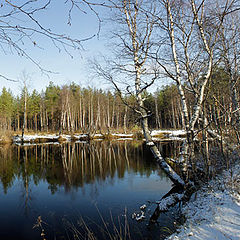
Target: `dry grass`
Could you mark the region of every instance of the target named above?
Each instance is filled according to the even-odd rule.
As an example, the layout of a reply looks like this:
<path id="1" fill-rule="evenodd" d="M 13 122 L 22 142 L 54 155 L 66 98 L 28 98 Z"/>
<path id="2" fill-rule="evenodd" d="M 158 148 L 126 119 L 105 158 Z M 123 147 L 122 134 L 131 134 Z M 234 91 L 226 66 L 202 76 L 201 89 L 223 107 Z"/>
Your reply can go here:
<path id="1" fill-rule="evenodd" d="M 36 228 L 40 228 L 41 232 L 40 237 L 41 235 L 42 240 L 47 240 L 46 237 L 45 230 L 43 226 L 43 224 L 47 224 L 42 220 L 41 216 L 38 216 L 36 223 L 35 225 L 34 223 L 33 229 Z"/>
<path id="2" fill-rule="evenodd" d="M 166 138 L 166 136 L 167 134 L 163 132 L 159 132 L 159 133 L 153 135 L 154 138 L 160 138 L 161 139 Z"/>
<path id="3" fill-rule="evenodd" d="M 110 223 L 105 220 L 102 215 L 97 208 L 98 213 L 101 220 L 101 225 L 93 221 L 91 221 L 91 222 L 94 227 L 91 228 L 85 221 L 82 217 L 79 220 L 77 225 L 74 224 L 66 219 L 64 219 L 64 222 L 66 230 L 69 233 L 73 236 L 73 239 L 82 240 L 96 240 L 100 239 L 113 240 L 131 240 L 130 228 L 128 223 L 126 209 L 125 212 L 124 217 L 124 221 L 121 221 L 120 217 L 117 218 L 117 224 L 114 220 L 112 215 L 110 212 L 110 218 L 111 222 Z"/>
<path id="4" fill-rule="evenodd" d="M 13 142 L 12 137 L 6 136 L 0 136 L 0 144 L 11 144 Z"/>
<path id="5" fill-rule="evenodd" d="M 57 142 L 65 142 L 67 139 L 60 135 L 57 140 L 59 141 Z"/>
<path id="6" fill-rule="evenodd" d="M 12 140 L 13 138 L 13 132 L 11 131 L 0 131 L 0 144 L 10 144 L 14 141 Z"/>
<path id="7" fill-rule="evenodd" d="M 144 139 L 144 136 L 142 132 L 137 132 L 133 133 L 133 138 L 137 140 L 141 140 Z"/>
<path id="8" fill-rule="evenodd" d="M 105 139 L 105 135 L 103 134 L 101 135 L 94 135 L 91 139 L 91 140 L 98 139 Z"/>
<path id="9" fill-rule="evenodd" d="M 36 138 L 34 141 L 34 143 L 41 143 L 54 142 L 61 141 L 56 139 L 56 138 Z"/>

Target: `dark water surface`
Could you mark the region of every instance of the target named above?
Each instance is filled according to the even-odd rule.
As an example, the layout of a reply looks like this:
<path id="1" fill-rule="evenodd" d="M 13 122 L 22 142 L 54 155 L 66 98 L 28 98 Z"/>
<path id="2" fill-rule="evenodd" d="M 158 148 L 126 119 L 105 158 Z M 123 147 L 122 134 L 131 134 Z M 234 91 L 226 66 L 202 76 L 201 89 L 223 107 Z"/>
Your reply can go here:
<path id="1" fill-rule="evenodd" d="M 83 239 L 80 234 L 84 234 L 84 223 L 101 239 L 105 239 L 102 232 L 107 229 L 112 233 L 112 222 L 116 226 L 122 225 L 127 217 L 132 239 L 159 239 L 169 231 L 171 219 L 170 215 L 163 215 L 159 220 L 159 225 L 149 229 L 147 226 L 149 218 L 139 224 L 131 218 L 131 213 L 138 211 L 142 204 L 147 203 L 147 216 L 149 216 L 156 206 L 153 202 L 159 199 L 171 189 L 171 182 L 152 159 L 151 153 L 147 151 L 142 143 L 128 141 L 130 142 L 94 142 L 90 144 L 84 143 L 71 143 L 28 146 L 0 146 L 0 239 L 15 239 L 19 240 L 42 239 L 40 226 L 34 226 L 39 215 L 43 221 L 42 226 L 45 231 L 47 240 L 54 239 Z M 173 154 L 171 150 L 173 146 L 165 143 L 162 147 L 166 156 Z"/>

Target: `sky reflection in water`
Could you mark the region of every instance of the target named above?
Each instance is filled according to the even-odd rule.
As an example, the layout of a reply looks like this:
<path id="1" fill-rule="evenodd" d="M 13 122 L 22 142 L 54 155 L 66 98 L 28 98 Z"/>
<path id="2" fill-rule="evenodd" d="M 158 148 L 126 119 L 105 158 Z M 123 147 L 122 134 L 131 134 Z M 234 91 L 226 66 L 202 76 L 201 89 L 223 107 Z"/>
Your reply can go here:
<path id="1" fill-rule="evenodd" d="M 119 143 L 95 142 L 91 144 L 81 143 L 67 143 L 60 145 L 15 146 L 1 147 L 0 152 L 0 178 L 1 182 L 0 193 L 0 239 L 40 239 L 40 229 L 32 229 L 39 214 L 47 224 L 44 226 L 48 239 L 63 239 L 66 234 L 66 220 L 76 224 L 81 217 L 93 228 L 97 226 L 92 221 L 102 225 L 99 212 L 106 221 L 110 221 L 110 214 L 115 218 L 124 215 L 125 208 L 127 208 L 130 226 L 138 228 L 146 228 L 146 222 L 138 224 L 130 219 L 131 213 L 139 209 L 142 204 L 148 201 L 156 201 L 171 189 L 171 182 L 152 160 L 151 156 L 142 143 L 125 142 Z"/>

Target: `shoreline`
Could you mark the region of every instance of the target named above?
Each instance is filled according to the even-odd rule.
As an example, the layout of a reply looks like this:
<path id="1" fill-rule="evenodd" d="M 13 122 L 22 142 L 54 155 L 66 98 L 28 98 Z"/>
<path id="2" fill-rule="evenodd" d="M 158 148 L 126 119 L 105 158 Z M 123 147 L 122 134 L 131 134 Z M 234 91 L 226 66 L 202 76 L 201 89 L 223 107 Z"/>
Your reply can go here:
<path id="1" fill-rule="evenodd" d="M 98 140 L 144 140 L 142 133 L 129 133 L 125 134 L 121 133 L 98 133 L 94 134 L 76 133 L 62 134 L 60 135 L 56 133 L 43 133 L 26 133 L 22 139 L 21 135 L 16 134 L 16 135 L 0 137 L 0 144 L 12 144 L 29 143 L 27 144 L 36 143 L 55 143 L 83 141 Z M 186 135 L 185 130 L 153 130 L 151 135 L 155 141 L 179 140 L 183 140 Z"/>
<path id="2" fill-rule="evenodd" d="M 225 171 L 193 194 L 189 202 L 183 207 L 182 211 L 186 218 L 186 222 L 177 229 L 175 233 L 167 238 L 167 240 L 211 240 L 215 239 L 222 240 L 240 240 L 240 170 L 239 161 L 237 161 L 235 165 L 228 170 Z"/>

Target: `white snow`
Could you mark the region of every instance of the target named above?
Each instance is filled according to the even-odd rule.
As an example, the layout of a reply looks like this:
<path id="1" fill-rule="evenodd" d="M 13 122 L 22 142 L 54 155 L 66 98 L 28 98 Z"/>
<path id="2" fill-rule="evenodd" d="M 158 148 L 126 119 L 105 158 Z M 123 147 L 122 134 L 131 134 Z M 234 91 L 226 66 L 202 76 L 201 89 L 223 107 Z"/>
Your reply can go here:
<path id="1" fill-rule="evenodd" d="M 114 133 L 110 135 L 115 136 L 117 136 L 123 138 L 125 137 L 129 138 L 133 137 L 133 134 L 122 134 L 118 133 Z"/>
<path id="2" fill-rule="evenodd" d="M 240 167 L 235 165 L 235 169 L 231 172 L 230 170 L 226 172 L 216 180 L 212 181 L 206 186 L 194 194 L 186 206 L 183 207 L 183 212 L 187 219 L 185 224 L 178 229 L 176 233 L 169 237 L 168 240 L 178 240 L 182 239 L 197 240 L 211 240 L 215 239 L 222 240 L 240 240 L 240 175 Z"/>
<path id="3" fill-rule="evenodd" d="M 132 219 L 135 219 L 137 221 L 141 221 L 145 219 L 146 218 L 145 213 L 145 212 L 141 210 L 140 213 L 133 213 L 132 215 Z"/>
<path id="4" fill-rule="evenodd" d="M 186 131 L 184 130 L 171 130 L 170 132 L 169 130 L 170 136 L 174 136 L 172 137 L 177 136 L 185 136 L 186 135 Z"/>
<path id="5" fill-rule="evenodd" d="M 151 133 L 151 134 L 153 141 L 180 141 L 185 139 L 186 137 L 186 131 L 184 130 L 153 130 Z M 162 137 L 159 137 L 160 136 Z"/>
<path id="6" fill-rule="evenodd" d="M 93 135 L 95 137 L 104 138 L 104 135 L 100 133 L 97 133 Z M 87 136 L 87 135 L 86 134 L 86 136 Z"/>
<path id="7" fill-rule="evenodd" d="M 89 136 L 86 134 L 78 134 L 80 135 L 75 134 L 74 137 L 79 139 L 82 138 L 87 138 Z"/>
<path id="8" fill-rule="evenodd" d="M 36 139 L 44 138 L 45 139 L 56 139 L 59 137 L 56 135 L 40 135 L 34 134 L 36 135 L 24 135 L 24 138 L 23 138 L 25 142 L 32 142 Z M 21 142 L 21 136 L 16 136 L 13 138 L 14 142 Z"/>
<path id="9" fill-rule="evenodd" d="M 145 216 L 145 212 L 143 211 L 141 211 L 141 214 L 137 214 L 136 217 L 136 221 L 140 221 L 145 219 L 146 217 Z"/>
<path id="10" fill-rule="evenodd" d="M 142 204 L 144 205 L 140 206 L 141 211 L 142 210 L 146 209 L 147 205 L 146 207 L 146 204 Z"/>
<path id="11" fill-rule="evenodd" d="M 32 146 L 47 145 L 58 145 L 61 143 L 57 142 L 53 142 L 39 143 L 32 143 L 28 142 L 21 144 L 20 142 L 16 142 L 14 143 L 18 146 Z"/>
<path id="12" fill-rule="evenodd" d="M 152 137 L 152 140 L 155 141 L 163 142 L 168 141 L 182 141 L 186 139 L 182 137 L 163 137 L 165 138 Z"/>
<path id="13" fill-rule="evenodd" d="M 32 135 L 27 135 L 25 134 L 23 139 L 25 143 L 29 142 L 33 142 L 37 139 L 50 139 L 58 141 L 59 135 L 54 134 L 40 135 L 36 134 Z M 85 134 L 75 134 L 74 137 L 75 138 L 79 140 L 80 139 L 85 138 L 88 136 Z M 71 135 L 63 134 L 60 136 L 67 141 L 71 141 L 72 136 Z M 22 141 L 21 136 L 18 136 L 18 135 L 14 137 L 13 140 L 16 143 L 18 143 Z"/>
<path id="14" fill-rule="evenodd" d="M 186 135 L 186 131 L 184 130 L 153 130 L 151 133 L 152 136 L 155 136 L 161 134 L 166 134 L 172 137 L 173 136 L 184 136 Z"/>
<path id="15" fill-rule="evenodd" d="M 176 140 L 182 140 L 186 133 L 184 130 L 155 130 L 150 134 L 153 136 L 153 140 L 155 141 L 159 141 L 159 140 L 163 141 Z M 33 143 L 37 139 L 45 138 L 43 139 L 51 139 L 55 141 L 57 141 L 60 135 L 54 134 L 41 135 L 37 134 L 25 134 L 23 140 L 25 143 L 29 142 Z M 133 134 L 132 134 L 113 133 L 112 136 L 118 137 L 117 140 L 132 140 L 133 138 Z M 86 134 L 74 134 L 73 137 L 78 140 L 81 140 L 88 137 L 88 135 Z M 72 140 L 72 136 L 68 134 L 62 134 L 61 137 L 67 141 L 71 141 Z M 13 138 L 13 142 L 18 143 L 22 142 L 21 136 L 18 135 Z M 104 138 L 104 134 L 102 134 L 98 133 L 93 135 L 96 139 L 100 138 Z M 160 138 L 156 137 L 160 134 L 164 134 L 165 136 L 164 138 Z"/>
<path id="16" fill-rule="evenodd" d="M 125 137 L 123 138 L 118 138 L 115 140 L 120 141 L 133 140 L 133 138 Z"/>
<path id="17" fill-rule="evenodd" d="M 182 194 L 174 193 L 176 194 L 173 194 L 167 197 L 162 199 L 161 201 L 155 203 L 159 204 L 159 208 L 161 211 L 165 211 L 168 210 L 171 205 L 175 202 L 176 202 L 177 199 L 181 200 L 182 199 L 184 195 Z"/>
<path id="18" fill-rule="evenodd" d="M 25 134 L 23 139 L 25 143 L 26 142 L 33 142 L 37 139 L 41 139 L 39 138 L 58 140 L 59 136 L 59 135 L 54 134 L 40 135 L 36 134 L 32 135 L 29 135 Z M 132 140 L 133 134 L 118 134 L 116 133 L 111 135 L 116 136 L 117 136 L 119 140 L 128 140 L 126 139 Z M 86 134 L 74 134 L 73 137 L 78 140 L 80 140 L 88 137 L 88 135 Z M 67 141 L 71 141 L 72 137 L 71 135 L 63 134 L 60 136 Z M 13 140 L 16 143 L 18 143 L 22 141 L 21 136 L 18 136 L 18 135 L 14 137 Z M 99 138 L 104 138 L 104 135 L 100 134 L 95 134 L 94 137 Z"/>

